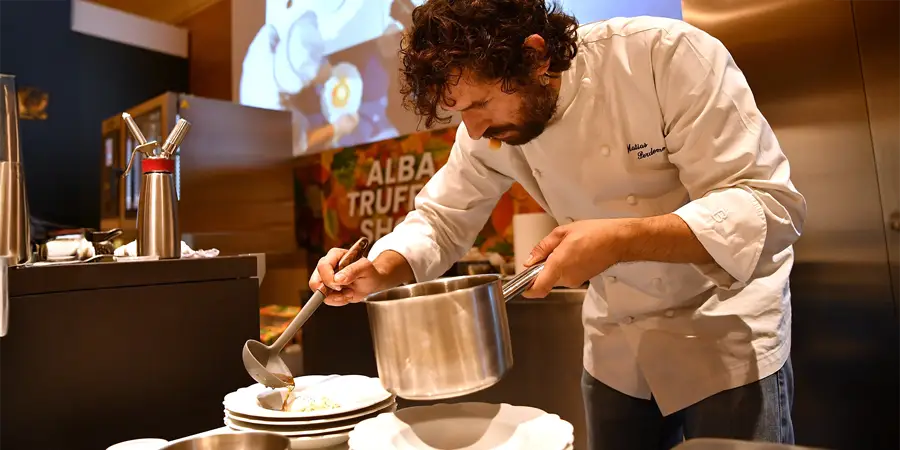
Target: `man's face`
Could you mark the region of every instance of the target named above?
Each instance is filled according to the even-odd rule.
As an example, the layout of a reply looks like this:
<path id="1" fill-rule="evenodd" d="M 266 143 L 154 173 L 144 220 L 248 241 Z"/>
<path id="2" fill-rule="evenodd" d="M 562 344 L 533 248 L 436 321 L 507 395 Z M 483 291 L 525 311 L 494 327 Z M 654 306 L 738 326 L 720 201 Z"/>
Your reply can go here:
<path id="1" fill-rule="evenodd" d="M 446 109 L 460 112 L 471 139 L 490 138 L 496 139 L 511 145 L 522 145 L 537 137 L 543 132 L 556 110 L 557 92 L 549 85 L 543 85 L 535 78 L 527 85 L 517 87 L 514 93 L 510 94 L 503 92 L 500 81 L 494 82 L 477 81 L 474 77 L 464 72 L 457 83 L 450 86 L 447 93 Z"/>

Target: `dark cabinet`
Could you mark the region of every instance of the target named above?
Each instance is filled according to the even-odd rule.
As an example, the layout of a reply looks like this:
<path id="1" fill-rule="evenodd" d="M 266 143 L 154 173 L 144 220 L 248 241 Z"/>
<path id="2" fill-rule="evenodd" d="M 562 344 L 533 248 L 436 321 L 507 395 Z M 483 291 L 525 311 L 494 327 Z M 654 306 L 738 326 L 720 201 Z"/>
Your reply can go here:
<path id="1" fill-rule="evenodd" d="M 31 267 L 8 270 L 10 295 L 8 333 L 0 341 L 0 447 L 6 449 L 102 449 L 117 442 L 142 437 L 174 439 L 222 426 L 222 399 L 225 394 L 253 382 L 243 368 L 240 355 L 245 340 L 259 338 L 257 257 L 246 256 L 207 259 Z"/>

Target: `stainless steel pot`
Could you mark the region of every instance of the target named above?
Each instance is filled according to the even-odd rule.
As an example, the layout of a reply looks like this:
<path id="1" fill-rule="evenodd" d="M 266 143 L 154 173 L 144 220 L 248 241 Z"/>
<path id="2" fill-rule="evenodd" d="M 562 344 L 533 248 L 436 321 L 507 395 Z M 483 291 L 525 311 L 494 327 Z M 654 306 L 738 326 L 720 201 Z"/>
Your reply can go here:
<path id="1" fill-rule="evenodd" d="M 457 397 L 484 389 L 497 383 L 514 365 L 505 302 L 525 291 L 543 268 L 543 263 L 532 267 L 503 284 L 499 275 L 480 275 L 449 278 L 403 286 L 372 294 L 366 300 L 379 377 L 385 389 L 403 398 L 413 400 L 430 400 Z"/>
<path id="2" fill-rule="evenodd" d="M 160 450 L 288 450 L 292 447 L 288 438 L 278 434 L 266 432 L 229 432 L 181 440 L 164 447 Z"/>

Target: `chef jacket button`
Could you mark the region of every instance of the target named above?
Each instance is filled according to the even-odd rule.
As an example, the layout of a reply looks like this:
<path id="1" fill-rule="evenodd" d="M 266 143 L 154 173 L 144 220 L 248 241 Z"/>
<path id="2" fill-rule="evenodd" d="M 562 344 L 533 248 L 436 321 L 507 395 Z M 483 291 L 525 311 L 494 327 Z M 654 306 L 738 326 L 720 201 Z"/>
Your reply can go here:
<path id="1" fill-rule="evenodd" d="M 604 145 L 600 150 L 602 156 L 609 156 L 610 152 L 610 151 L 609 147 Z"/>
<path id="2" fill-rule="evenodd" d="M 666 317 L 670 318 L 674 316 L 675 314 L 673 310 L 666 310 L 664 314 Z"/>
<path id="3" fill-rule="evenodd" d="M 536 177 L 540 177 L 541 175 L 541 171 L 538 169 L 533 169 L 533 175 Z"/>
<path id="4" fill-rule="evenodd" d="M 631 316 L 627 316 L 623 318 L 622 322 L 626 324 L 630 324 L 633 323 L 634 319 L 635 318 Z"/>
<path id="5" fill-rule="evenodd" d="M 615 283 L 617 280 L 615 276 L 610 276 L 606 279 L 611 283 Z"/>
<path id="6" fill-rule="evenodd" d="M 637 198 L 633 195 L 629 195 L 626 199 L 627 203 L 631 205 L 636 205 L 637 203 Z"/>
<path id="7" fill-rule="evenodd" d="M 569 224 L 573 223 L 574 221 L 575 220 L 571 217 L 566 217 L 565 220 L 566 223 Z"/>
<path id="8" fill-rule="evenodd" d="M 590 86 L 592 82 L 590 78 L 585 78 L 582 80 L 582 84 L 586 86 Z"/>

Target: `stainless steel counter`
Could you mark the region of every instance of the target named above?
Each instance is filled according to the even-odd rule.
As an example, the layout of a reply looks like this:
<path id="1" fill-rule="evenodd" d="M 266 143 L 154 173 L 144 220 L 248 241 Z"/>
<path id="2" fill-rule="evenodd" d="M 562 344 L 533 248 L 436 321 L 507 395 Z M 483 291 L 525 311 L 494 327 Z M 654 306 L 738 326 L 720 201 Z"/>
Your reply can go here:
<path id="1" fill-rule="evenodd" d="M 517 298 L 506 304 L 515 364 L 510 372 L 496 385 L 486 390 L 446 402 L 461 402 L 474 401 L 532 406 L 557 415 L 573 424 L 575 432 L 575 448 L 585 448 L 586 434 L 580 386 L 582 362 L 583 329 L 581 323 L 581 312 L 585 289 L 555 289 L 546 299 L 531 299 Z M 306 323 L 303 330 L 304 367 L 307 374 L 362 374 L 377 377 L 376 367 L 365 305 L 350 305 L 338 308 L 324 307 L 317 310 L 315 318 Z M 400 400 L 399 407 L 425 405 L 438 402 L 412 402 Z"/>

